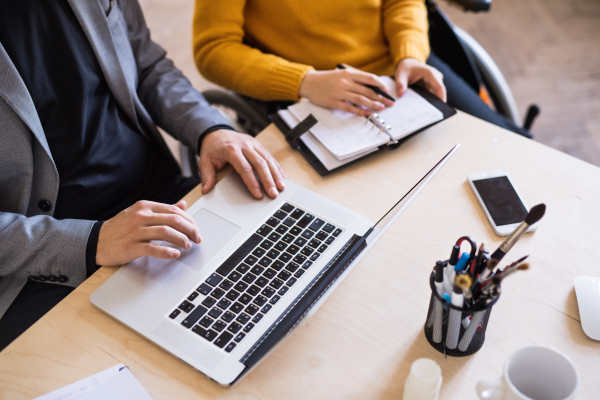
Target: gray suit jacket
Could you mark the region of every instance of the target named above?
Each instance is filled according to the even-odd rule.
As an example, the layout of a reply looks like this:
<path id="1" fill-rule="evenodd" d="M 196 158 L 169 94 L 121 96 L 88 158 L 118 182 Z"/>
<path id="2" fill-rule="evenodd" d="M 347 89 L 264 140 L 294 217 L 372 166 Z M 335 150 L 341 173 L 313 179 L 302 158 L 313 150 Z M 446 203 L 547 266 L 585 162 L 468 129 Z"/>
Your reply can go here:
<path id="1" fill-rule="evenodd" d="M 86 279 L 85 251 L 88 237 L 94 221 L 78 220 L 57 220 L 52 217 L 59 186 L 59 177 L 31 96 L 0 42 L 0 317 L 4 314 L 30 276 L 49 275 L 68 277 L 67 285 L 76 287 Z M 228 125 L 216 109 L 212 108 L 165 55 L 165 51 L 150 39 L 150 35 L 137 0 L 116 0 L 112 6 L 108 0 L 68 0 L 92 47 L 111 91 L 122 110 L 141 132 L 159 143 L 163 150 L 171 155 L 157 129 L 156 124 L 188 147 L 196 148 L 201 134 L 215 125 Z M 50 211 L 43 211 L 38 204 L 43 199 L 51 204 Z"/>

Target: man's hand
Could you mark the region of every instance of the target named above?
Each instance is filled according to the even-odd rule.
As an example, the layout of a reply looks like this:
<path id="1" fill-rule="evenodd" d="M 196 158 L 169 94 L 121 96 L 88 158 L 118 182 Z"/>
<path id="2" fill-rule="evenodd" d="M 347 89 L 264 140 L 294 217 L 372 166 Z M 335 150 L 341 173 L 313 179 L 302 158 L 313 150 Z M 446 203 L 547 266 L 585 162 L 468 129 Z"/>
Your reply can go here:
<path id="1" fill-rule="evenodd" d="M 148 256 L 165 259 L 176 258 L 180 256 L 180 251 L 172 248 L 149 243 L 154 240 L 166 241 L 187 250 L 192 246 L 191 242 L 200 243 L 201 239 L 198 228 L 192 217 L 185 213 L 186 204 L 183 200 L 174 205 L 170 205 L 146 201 L 139 201 L 105 222 L 100 229 L 96 255 L 96 264 L 106 266 L 122 265 L 142 256 Z"/>
<path id="2" fill-rule="evenodd" d="M 257 198 L 263 198 L 259 183 L 254 174 L 256 171 L 265 190 L 270 197 L 274 198 L 279 194 L 278 190 L 284 190 L 285 186 L 284 180 L 286 176 L 282 168 L 272 155 L 255 139 L 248 135 L 229 130 L 216 130 L 206 135 L 202 142 L 200 154 L 199 168 L 203 186 L 202 193 L 205 194 L 214 187 L 216 179 L 216 172 L 222 168 L 229 162 L 241 176 L 251 193 Z"/>
<path id="3" fill-rule="evenodd" d="M 409 85 L 421 81 L 426 89 L 444 101 L 446 101 L 446 89 L 443 83 L 443 74 L 434 68 L 418 61 L 418 60 L 411 58 L 405 58 L 398 63 L 395 74 L 395 79 L 397 83 L 397 95 L 402 96 L 406 91 Z"/>
<path id="4" fill-rule="evenodd" d="M 366 87 L 365 84 L 376 86 L 387 92 L 389 91 L 376 75 L 367 73 L 353 68 L 351 69 L 339 69 L 327 71 L 308 71 L 301 82 L 299 89 L 299 96 L 307 98 L 313 103 L 325 107 L 345 111 L 361 116 L 369 116 L 374 111 L 380 111 L 386 107 L 391 107 L 394 103 Z M 357 106 L 367 107 L 366 109 Z"/>

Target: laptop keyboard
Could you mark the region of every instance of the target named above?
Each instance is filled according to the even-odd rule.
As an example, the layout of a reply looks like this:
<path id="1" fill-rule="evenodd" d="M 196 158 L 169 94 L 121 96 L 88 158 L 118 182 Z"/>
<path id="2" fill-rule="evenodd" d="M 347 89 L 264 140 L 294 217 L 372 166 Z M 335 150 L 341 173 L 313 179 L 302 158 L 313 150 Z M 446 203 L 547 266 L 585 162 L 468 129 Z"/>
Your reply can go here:
<path id="1" fill-rule="evenodd" d="M 192 331 L 227 352 L 231 352 L 271 309 L 337 238 L 342 233 L 341 229 L 314 216 L 286 202 L 211 275 L 190 295 L 177 306 L 168 317 L 174 319 L 184 312 L 181 326 Z"/>

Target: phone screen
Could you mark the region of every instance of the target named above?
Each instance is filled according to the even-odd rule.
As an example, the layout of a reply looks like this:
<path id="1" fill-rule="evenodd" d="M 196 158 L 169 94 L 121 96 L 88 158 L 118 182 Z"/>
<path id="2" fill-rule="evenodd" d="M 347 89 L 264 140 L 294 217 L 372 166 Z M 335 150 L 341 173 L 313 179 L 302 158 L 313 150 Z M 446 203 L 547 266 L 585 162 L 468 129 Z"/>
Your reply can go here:
<path id="1" fill-rule="evenodd" d="M 522 222 L 529 213 L 523 204 L 508 178 L 505 176 L 477 180 L 473 180 L 473 184 L 478 192 L 494 222 L 498 226 L 513 224 Z"/>

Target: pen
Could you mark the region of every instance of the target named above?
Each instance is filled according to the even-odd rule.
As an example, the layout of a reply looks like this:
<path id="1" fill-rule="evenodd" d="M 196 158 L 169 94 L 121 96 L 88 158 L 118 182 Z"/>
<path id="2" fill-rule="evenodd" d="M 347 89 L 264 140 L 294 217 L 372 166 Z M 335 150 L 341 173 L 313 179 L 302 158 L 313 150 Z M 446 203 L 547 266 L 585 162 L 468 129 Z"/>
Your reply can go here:
<path id="1" fill-rule="evenodd" d="M 434 299 L 433 327 L 433 341 L 436 343 L 441 343 L 443 334 L 442 335 L 443 312 L 443 307 L 442 303 L 438 299 Z M 443 281 L 445 277 L 443 271 L 444 262 L 438 261 L 435 268 L 435 286 L 437 291 L 440 296 L 443 296 Z"/>
<path id="2" fill-rule="evenodd" d="M 393 102 L 395 102 L 395 99 L 390 95 L 384 91 L 380 88 L 376 86 L 365 84 L 363 85 L 372 90 L 376 93 Z M 338 64 L 337 67 L 339 69 L 346 69 L 350 67 L 344 64 Z"/>
<path id="3" fill-rule="evenodd" d="M 449 313 L 448 328 L 446 342 L 446 347 L 449 349 L 455 349 L 458 344 L 458 339 L 460 330 L 461 318 L 462 312 L 451 308 Z M 455 306 L 462 308 L 464 300 L 462 290 L 458 285 L 454 285 L 453 291 L 451 299 L 451 303 Z"/>

